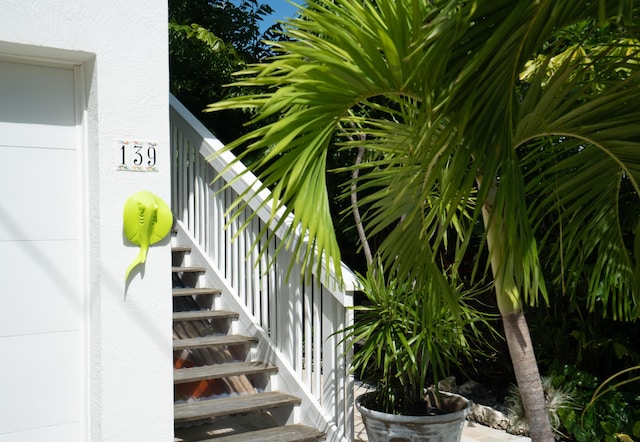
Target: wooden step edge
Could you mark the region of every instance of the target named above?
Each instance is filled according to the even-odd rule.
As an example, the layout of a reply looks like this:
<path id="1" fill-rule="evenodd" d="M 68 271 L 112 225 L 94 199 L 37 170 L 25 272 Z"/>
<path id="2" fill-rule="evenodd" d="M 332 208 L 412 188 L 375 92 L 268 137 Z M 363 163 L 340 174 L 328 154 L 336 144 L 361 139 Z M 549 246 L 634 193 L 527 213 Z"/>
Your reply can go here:
<path id="1" fill-rule="evenodd" d="M 288 425 L 252 431 L 214 438 L 201 441 L 202 442 L 244 442 L 249 441 L 272 442 L 311 442 L 325 440 L 326 434 L 317 429 L 299 424 L 292 425 Z"/>
<path id="2" fill-rule="evenodd" d="M 177 423 L 207 418 L 211 418 L 249 413 L 261 412 L 284 406 L 295 406 L 300 405 L 301 401 L 299 397 L 276 391 L 268 392 L 239 395 L 230 397 L 178 404 L 174 405 L 174 422 Z"/>
<path id="3" fill-rule="evenodd" d="M 219 290 L 221 289 L 204 287 L 205 288 L 181 287 L 172 288 L 172 296 L 176 297 L 181 296 L 189 296 L 212 295 L 218 295 L 223 291 Z"/>
<path id="4" fill-rule="evenodd" d="M 193 266 L 173 266 L 172 269 L 172 273 L 202 273 L 206 272 L 206 268 L 205 267 Z"/>
<path id="5" fill-rule="evenodd" d="M 223 335 L 219 336 L 214 335 L 210 336 L 206 336 L 193 338 L 179 339 L 173 339 L 173 351 L 200 348 L 224 346 L 233 346 L 251 344 L 257 343 L 257 339 L 252 337 L 237 335 Z"/>
<path id="6" fill-rule="evenodd" d="M 206 380 L 219 379 L 231 376 L 247 376 L 259 374 L 268 374 L 278 372 L 278 367 L 264 362 L 254 361 L 250 362 L 237 362 L 186 368 L 174 369 L 174 384 L 178 384 Z"/>
<path id="7" fill-rule="evenodd" d="M 175 253 L 187 253 L 191 252 L 192 248 L 188 246 L 175 245 L 177 246 L 172 246 L 171 251 Z"/>
<path id="8" fill-rule="evenodd" d="M 173 322 L 183 321 L 198 320 L 221 319 L 236 319 L 240 316 L 237 312 L 222 310 L 197 310 L 193 311 L 173 312 Z"/>

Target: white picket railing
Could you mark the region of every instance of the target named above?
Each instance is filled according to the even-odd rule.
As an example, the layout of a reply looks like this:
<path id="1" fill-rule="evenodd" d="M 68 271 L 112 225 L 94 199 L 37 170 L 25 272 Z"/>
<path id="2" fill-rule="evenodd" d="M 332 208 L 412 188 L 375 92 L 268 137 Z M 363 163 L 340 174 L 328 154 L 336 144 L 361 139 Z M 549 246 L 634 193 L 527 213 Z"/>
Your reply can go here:
<path id="1" fill-rule="evenodd" d="M 198 264 L 208 266 L 209 283 L 218 284 L 223 290 L 222 303 L 225 308 L 241 308 L 240 326 L 260 336 L 255 356 L 279 364 L 280 370 L 276 382 L 283 384 L 272 386 L 302 396 L 303 400 L 294 417 L 296 421 L 316 426 L 329 434 L 327 440 L 353 441 L 353 382 L 348 372 L 349 350 L 339 343 L 341 336 L 335 333 L 352 322 L 352 313 L 346 308 L 352 305 L 356 279 L 345 266 L 342 270 L 344 284 L 341 289 L 332 272 L 305 282 L 296 263 L 287 277 L 293 256 L 286 250 L 273 254 L 283 237 L 277 233 L 272 240 L 260 239 L 260 248 L 250 248 L 271 214 L 262 204 L 264 192 L 251 199 L 250 205 L 259 215 L 240 233 L 239 228 L 249 216 L 248 209 L 231 222 L 227 212 L 233 202 L 248 189 L 255 188 L 255 178 L 250 172 L 236 179 L 244 167 L 238 163 L 219 177 L 234 158 L 230 152 L 215 156 L 223 145 L 175 98 L 171 95 L 172 207 L 177 220 L 181 241 L 191 241 L 196 249 L 191 254 Z M 231 187 L 223 189 L 230 181 Z"/>

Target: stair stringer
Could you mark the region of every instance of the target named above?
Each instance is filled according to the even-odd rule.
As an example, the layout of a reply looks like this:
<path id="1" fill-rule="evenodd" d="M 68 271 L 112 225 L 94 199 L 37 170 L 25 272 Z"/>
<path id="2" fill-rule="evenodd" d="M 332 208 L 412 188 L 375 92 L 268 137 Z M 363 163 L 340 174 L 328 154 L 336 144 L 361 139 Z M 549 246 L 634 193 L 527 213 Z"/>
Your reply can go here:
<path id="1" fill-rule="evenodd" d="M 301 380 L 297 376 L 289 363 L 276 348 L 267 332 L 255 321 L 245 305 L 241 303 L 236 295 L 237 291 L 229 283 L 212 260 L 192 236 L 185 230 L 180 221 L 176 222 L 177 234 L 175 238 L 177 244 L 184 245 L 191 247 L 189 258 L 190 265 L 206 267 L 206 273 L 200 277 L 200 285 L 204 287 L 214 287 L 223 291 L 218 298 L 216 307 L 231 310 L 238 313 L 239 317 L 235 322 L 236 332 L 255 337 L 259 340 L 252 352 L 255 359 L 275 365 L 280 369 L 273 375 L 270 384 L 272 390 L 277 389 L 300 397 L 302 401 L 300 405 L 295 408 L 287 424 L 300 423 L 313 427 L 325 433 L 327 442 L 349 442 L 353 440 L 353 406 L 345 410 L 351 423 L 350 428 L 338 428 L 332 417 L 326 414 L 321 406 Z M 349 397 L 348 403 L 353 404 L 353 381 L 350 376 L 347 383 L 347 389 Z"/>

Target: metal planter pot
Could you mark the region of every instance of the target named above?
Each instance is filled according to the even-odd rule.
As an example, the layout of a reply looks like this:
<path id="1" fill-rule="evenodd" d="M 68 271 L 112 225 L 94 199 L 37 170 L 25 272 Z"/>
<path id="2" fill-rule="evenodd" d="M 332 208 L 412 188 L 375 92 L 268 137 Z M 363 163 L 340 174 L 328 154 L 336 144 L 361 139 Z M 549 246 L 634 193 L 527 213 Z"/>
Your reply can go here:
<path id="1" fill-rule="evenodd" d="M 448 393 L 441 393 L 445 408 L 452 411 L 444 414 L 429 416 L 406 416 L 389 414 L 369 409 L 362 404 L 369 398 L 373 397 L 374 391 L 360 396 L 356 400 L 356 407 L 360 413 L 370 442 L 416 442 L 420 441 L 437 442 L 460 442 L 465 419 L 471 409 L 471 401 L 459 395 Z"/>

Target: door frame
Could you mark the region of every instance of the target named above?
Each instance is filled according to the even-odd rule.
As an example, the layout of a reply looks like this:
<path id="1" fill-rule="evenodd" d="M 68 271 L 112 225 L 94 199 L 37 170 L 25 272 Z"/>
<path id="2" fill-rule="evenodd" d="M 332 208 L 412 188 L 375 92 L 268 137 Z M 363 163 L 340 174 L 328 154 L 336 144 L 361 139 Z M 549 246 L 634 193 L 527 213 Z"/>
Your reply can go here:
<path id="1" fill-rule="evenodd" d="M 54 67 L 73 70 L 74 87 L 76 172 L 76 199 L 77 203 L 76 220 L 79 229 L 77 253 L 78 261 L 76 282 L 81 302 L 79 326 L 81 340 L 79 360 L 75 362 L 80 364 L 83 377 L 81 381 L 81 434 L 82 440 L 91 440 L 92 428 L 92 375 L 91 368 L 92 352 L 91 339 L 92 319 L 91 315 L 90 246 L 90 191 L 93 187 L 90 181 L 88 148 L 89 150 L 88 108 L 89 92 L 86 85 L 91 83 L 91 79 L 87 80 L 87 72 L 92 72 L 93 61 L 89 54 L 57 49 L 37 48 L 25 45 L 0 43 L 0 61 L 5 62 L 44 67 Z M 10 51 L 6 53 L 7 45 Z"/>

